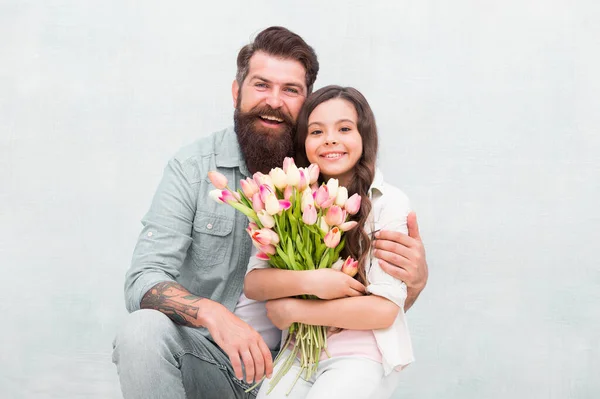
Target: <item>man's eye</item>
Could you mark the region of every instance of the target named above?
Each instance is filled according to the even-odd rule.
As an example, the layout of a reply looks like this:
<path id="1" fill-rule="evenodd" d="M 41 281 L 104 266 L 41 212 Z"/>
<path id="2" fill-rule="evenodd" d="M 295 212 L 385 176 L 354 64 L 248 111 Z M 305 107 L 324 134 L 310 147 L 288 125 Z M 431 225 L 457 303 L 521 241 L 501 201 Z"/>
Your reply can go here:
<path id="1" fill-rule="evenodd" d="M 298 94 L 300 92 L 297 89 L 293 88 L 286 88 L 285 90 L 290 93 L 294 94 Z"/>
<path id="2" fill-rule="evenodd" d="M 261 88 L 266 88 L 267 86 L 267 84 L 265 83 L 256 83 L 255 86 Z"/>

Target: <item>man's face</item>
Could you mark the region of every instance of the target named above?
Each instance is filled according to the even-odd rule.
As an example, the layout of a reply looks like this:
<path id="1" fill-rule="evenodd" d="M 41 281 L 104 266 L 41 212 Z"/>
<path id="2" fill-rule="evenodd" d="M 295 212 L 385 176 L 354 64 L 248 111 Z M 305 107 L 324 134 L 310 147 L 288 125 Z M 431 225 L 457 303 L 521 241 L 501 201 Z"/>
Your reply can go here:
<path id="1" fill-rule="evenodd" d="M 248 73 L 241 87 L 234 81 L 232 91 L 235 107 L 242 113 L 246 113 L 261 109 L 266 114 L 258 116 L 255 125 L 260 131 L 278 132 L 283 126 L 281 120 L 286 118 L 294 124 L 307 95 L 307 89 L 305 81 L 306 72 L 302 64 L 296 60 L 273 57 L 262 52 L 258 52 L 250 58 Z"/>
<path id="2" fill-rule="evenodd" d="M 293 133 L 299 112 L 305 100 L 307 92 L 304 67 L 298 61 L 287 59 L 282 59 L 259 52 L 250 57 L 249 72 L 241 87 L 234 81 L 232 88 L 233 97 L 236 108 L 234 116 L 235 128 L 240 146 L 250 172 L 261 171 L 266 174 L 272 167 L 281 166 L 283 158 L 293 154 Z"/>

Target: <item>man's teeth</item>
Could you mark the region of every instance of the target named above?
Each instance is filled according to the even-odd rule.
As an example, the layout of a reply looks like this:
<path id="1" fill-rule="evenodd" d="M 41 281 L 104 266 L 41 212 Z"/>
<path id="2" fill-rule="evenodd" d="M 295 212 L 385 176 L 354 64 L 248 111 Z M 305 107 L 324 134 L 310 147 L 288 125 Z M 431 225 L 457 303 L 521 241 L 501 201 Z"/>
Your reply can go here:
<path id="1" fill-rule="evenodd" d="M 344 155 L 342 154 L 344 153 L 329 153 L 331 154 L 326 154 L 324 157 L 332 159 L 333 158 L 338 158 Z"/>
<path id="2" fill-rule="evenodd" d="M 278 122 L 283 122 L 283 120 L 279 118 L 273 116 L 267 115 L 261 115 L 261 118 Z"/>

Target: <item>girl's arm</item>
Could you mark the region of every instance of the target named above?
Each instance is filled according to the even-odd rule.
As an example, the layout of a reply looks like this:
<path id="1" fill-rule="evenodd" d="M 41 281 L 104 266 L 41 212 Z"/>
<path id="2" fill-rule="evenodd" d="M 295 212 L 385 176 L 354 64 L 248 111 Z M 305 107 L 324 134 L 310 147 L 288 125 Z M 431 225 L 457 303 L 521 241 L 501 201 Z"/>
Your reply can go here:
<path id="1" fill-rule="evenodd" d="M 353 278 L 339 271 L 328 269 L 301 271 L 285 270 L 273 268 L 257 268 L 247 273 L 244 283 L 244 293 L 248 298 L 261 301 L 301 295 L 313 295 L 323 299 L 339 298 L 363 295 L 365 291 L 365 286 Z"/>
<path id="2" fill-rule="evenodd" d="M 306 300 L 290 298 L 279 299 L 267 302 L 268 317 L 279 329 L 286 329 L 294 322 L 298 322 L 313 325 L 319 325 L 358 330 L 381 329 L 391 326 L 396 318 L 400 309 L 394 302 L 376 295 L 328 300 Z"/>

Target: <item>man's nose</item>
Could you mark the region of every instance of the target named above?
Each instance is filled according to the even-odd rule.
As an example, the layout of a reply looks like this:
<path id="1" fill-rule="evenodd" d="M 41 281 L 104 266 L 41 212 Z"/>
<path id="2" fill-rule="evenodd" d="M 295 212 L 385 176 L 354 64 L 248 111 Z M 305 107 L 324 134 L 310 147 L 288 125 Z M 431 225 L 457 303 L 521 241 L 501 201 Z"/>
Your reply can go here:
<path id="1" fill-rule="evenodd" d="M 280 108 L 283 104 L 280 91 L 277 89 L 273 89 L 269 94 L 267 97 L 266 102 L 271 108 L 275 109 Z"/>

